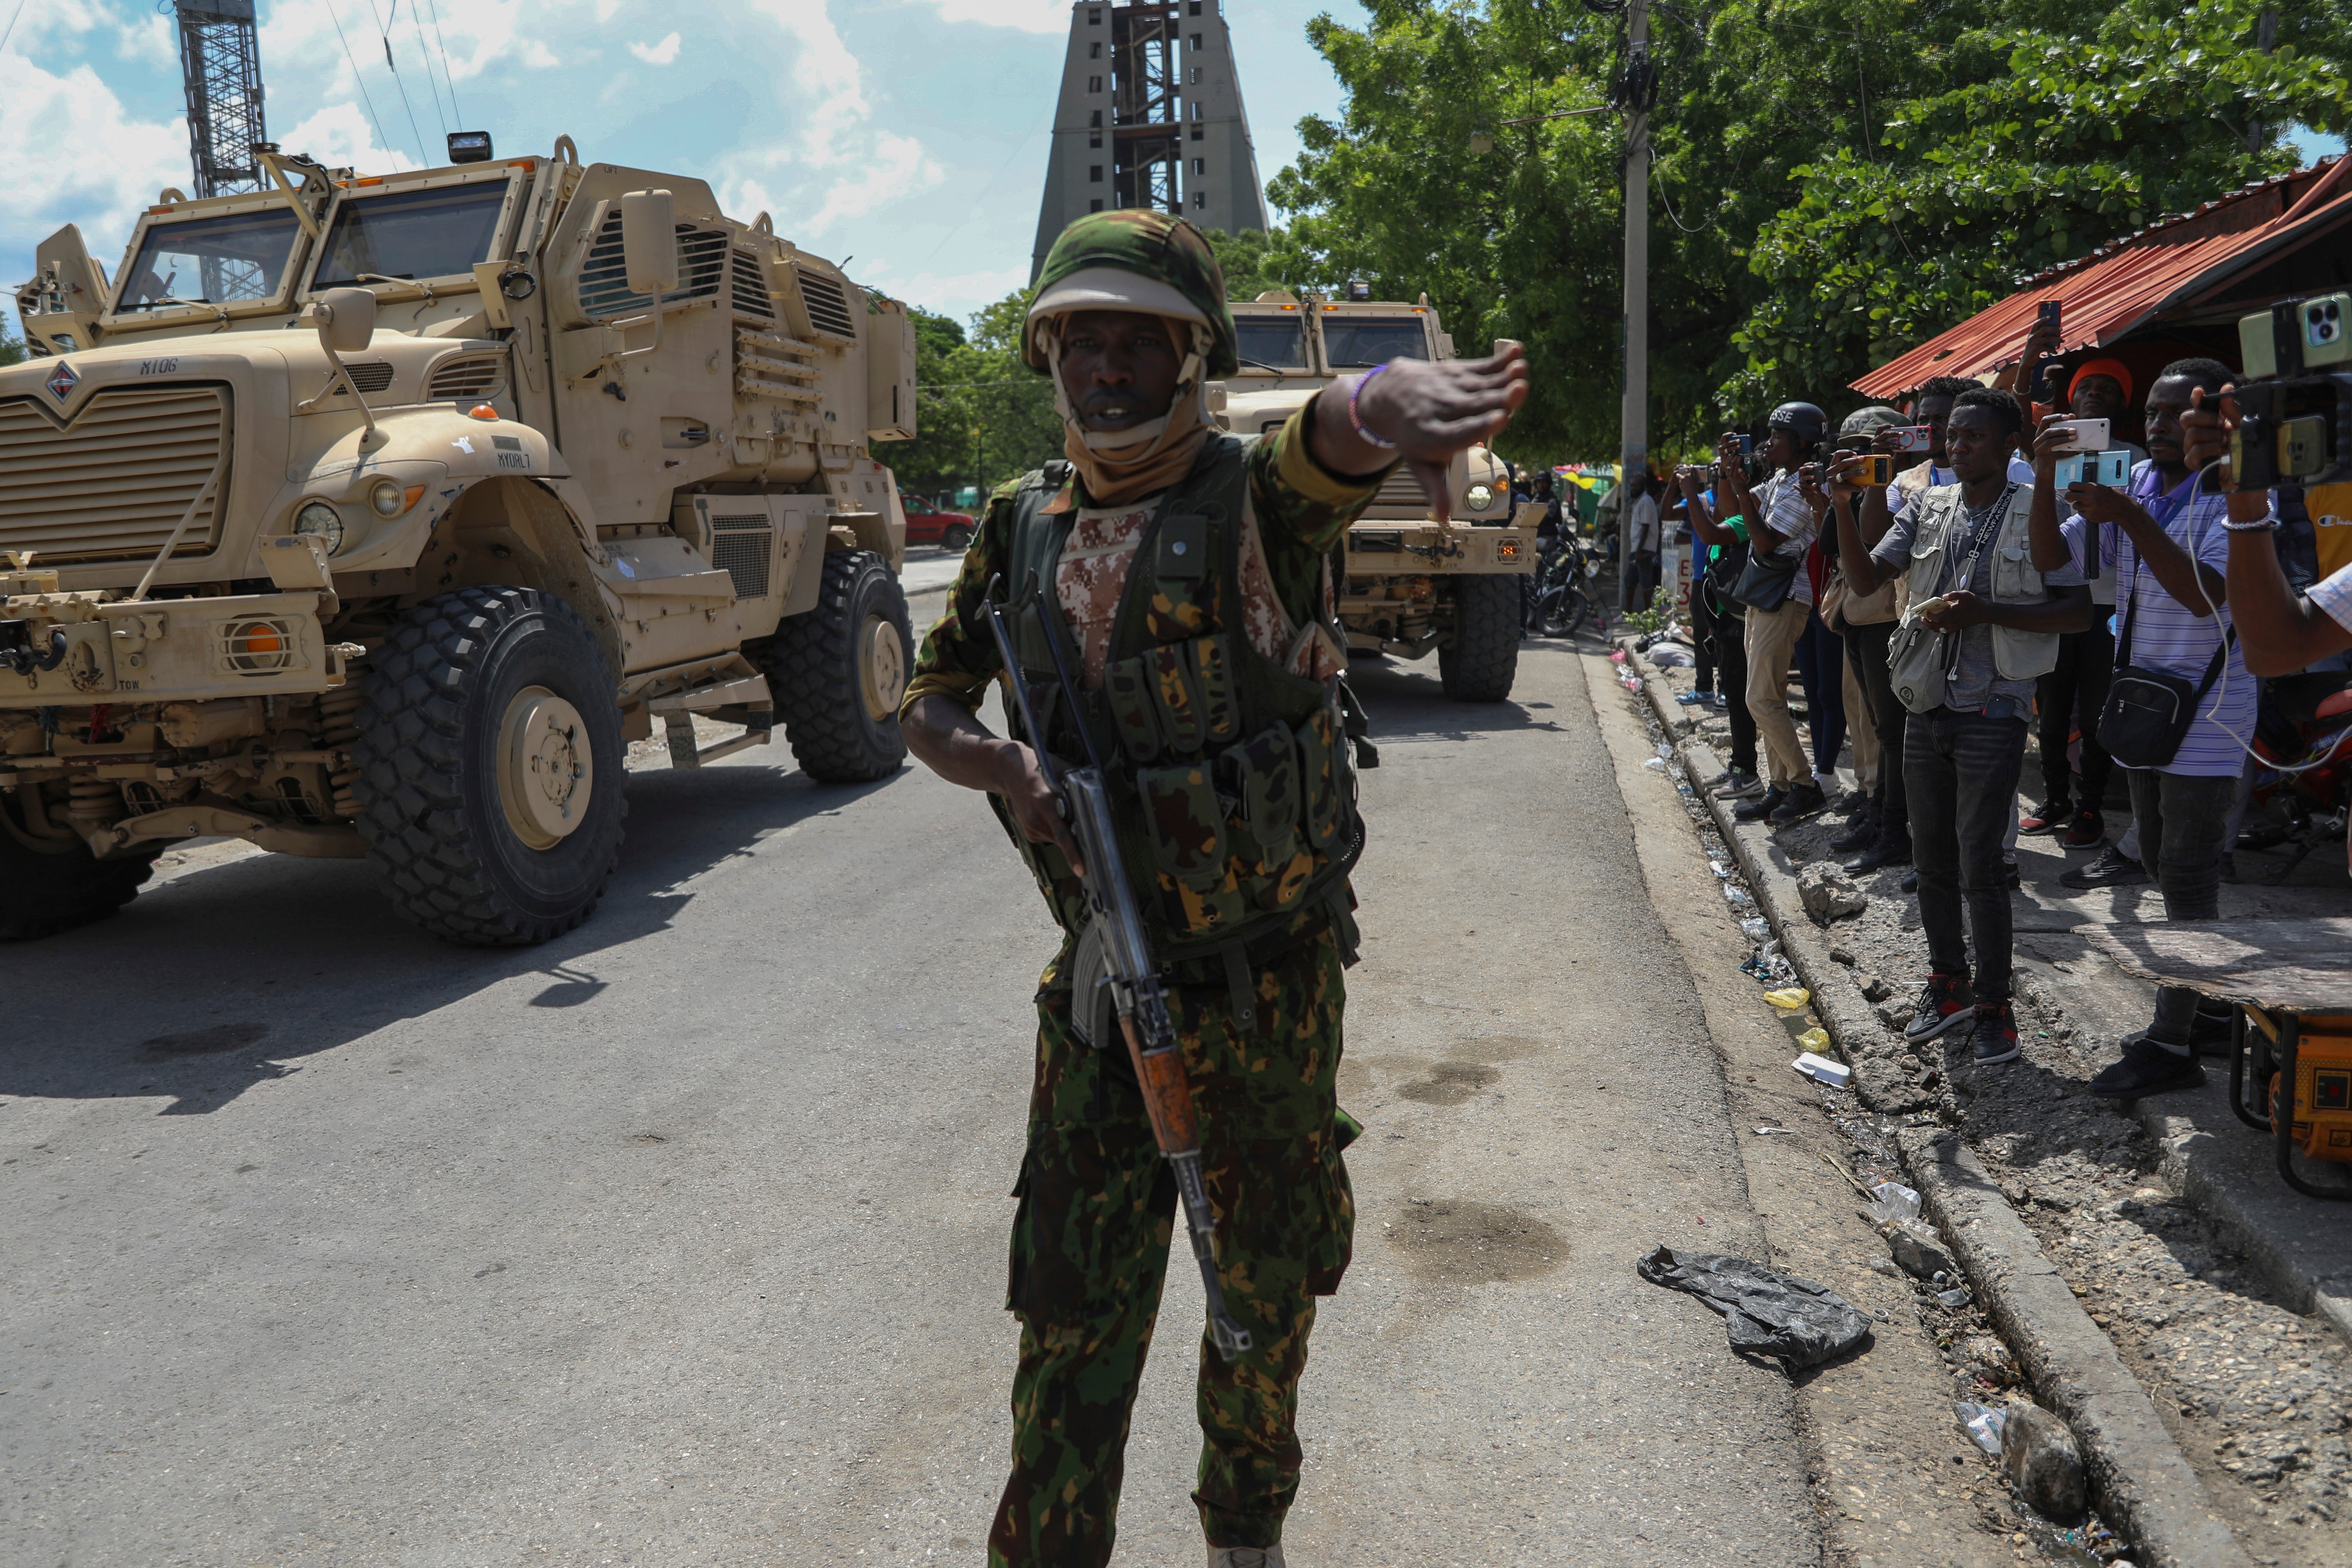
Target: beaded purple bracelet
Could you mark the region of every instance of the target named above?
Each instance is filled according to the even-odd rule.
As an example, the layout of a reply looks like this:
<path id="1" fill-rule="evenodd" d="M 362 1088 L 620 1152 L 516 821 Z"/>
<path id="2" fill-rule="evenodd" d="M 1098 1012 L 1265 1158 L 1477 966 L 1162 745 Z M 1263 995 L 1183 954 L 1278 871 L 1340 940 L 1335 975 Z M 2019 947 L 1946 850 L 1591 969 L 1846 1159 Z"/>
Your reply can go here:
<path id="1" fill-rule="evenodd" d="M 1373 377 L 1388 368 L 1386 363 L 1373 367 L 1361 377 L 1350 394 L 1348 403 L 1348 412 L 1355 434 L 1367 444 L 1383 450 L 1395 450 L 1399 442 L 1383 438 L 1370 431 L 1360 419 L 1358 404 L 1362 392 Z"/>

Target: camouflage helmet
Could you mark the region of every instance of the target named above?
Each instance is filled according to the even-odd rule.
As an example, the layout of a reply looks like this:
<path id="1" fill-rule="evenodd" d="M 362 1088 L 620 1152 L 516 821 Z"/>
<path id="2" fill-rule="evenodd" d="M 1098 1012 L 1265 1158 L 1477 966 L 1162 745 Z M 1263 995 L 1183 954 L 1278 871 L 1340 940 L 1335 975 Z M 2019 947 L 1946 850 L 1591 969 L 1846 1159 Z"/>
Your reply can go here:
<path id="1" fill-rule="evenodd" d="M 1238 372 L 1237 334 L 1226 300 L 1222 269 L 1206 238 L 1190 222 L 1149 209 L 1124 209 L 1087 215 L 1072 221 L 1056 239 L 1039 275 L 1036 297 L 1024 321 L 1023 355 L 1032 370 L 1049 371 L 1034 326 L 1042 320 L 1081 310 L 1135 310 L 1205 325 L 1213 337 L 1204 369 L 1206 379 L 1221 379 Z"/>

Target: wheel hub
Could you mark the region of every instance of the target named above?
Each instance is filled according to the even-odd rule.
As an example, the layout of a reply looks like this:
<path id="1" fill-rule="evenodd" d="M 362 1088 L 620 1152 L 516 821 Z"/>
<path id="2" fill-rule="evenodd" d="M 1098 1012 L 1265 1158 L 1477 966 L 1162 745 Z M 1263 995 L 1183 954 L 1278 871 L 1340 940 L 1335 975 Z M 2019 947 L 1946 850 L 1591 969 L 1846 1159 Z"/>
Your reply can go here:
<path id="1" fill-rule="evenodd" d="M 905 650 L 895 626 L 885 616 L 876 614 L 867 616 L 860 633 L 858 656 L 861 693 L 869 718 L 877 722 L 894 716 L 908 684 Z"/>
<path id="2" fill-rule="evenodd" d="M 515 694 L 501 722 L 499 749 L 499 783 L 501 804 L 509 826 L 525 844 L 535 849 L 550 849 L 582 826 L 592 792 L 593 760 L 582 715 L 572 704 L 542 687 L 531 686 Z"/>

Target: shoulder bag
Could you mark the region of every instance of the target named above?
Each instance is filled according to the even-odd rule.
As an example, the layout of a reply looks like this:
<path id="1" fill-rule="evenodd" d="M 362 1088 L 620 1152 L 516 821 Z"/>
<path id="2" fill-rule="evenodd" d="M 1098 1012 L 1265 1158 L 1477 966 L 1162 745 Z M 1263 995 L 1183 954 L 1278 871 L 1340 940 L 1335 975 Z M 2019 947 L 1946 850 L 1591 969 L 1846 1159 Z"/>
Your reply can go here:
<path id="1" fill-rule="evenodd" d="M 2140 563 L 2136 552 L 2132 582 L 2119 630 L 2116 668 L 2111 679 L 2107 700 L 2097 724 L 2097 740 L 2115 760 L 2131 767 L 2162 769 L 2174 760 L 2196 715 L 2197 708 L 2221 673 L 2236 633 L 2232 625 L 2213 655 L 2202 679 L 2192 686 L 2188 678 L 2164 670 L 2137 667 L 2130 663 L 2132 629 L 2136 615 Z"/>

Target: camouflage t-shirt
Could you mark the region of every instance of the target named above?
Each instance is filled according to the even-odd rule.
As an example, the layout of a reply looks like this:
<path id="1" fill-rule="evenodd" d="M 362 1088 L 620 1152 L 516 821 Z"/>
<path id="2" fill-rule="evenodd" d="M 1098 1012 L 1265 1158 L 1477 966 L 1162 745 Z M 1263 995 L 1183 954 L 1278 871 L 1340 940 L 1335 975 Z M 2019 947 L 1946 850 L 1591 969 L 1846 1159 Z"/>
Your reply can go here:
<path id="1" fill-rule="evenodd" d="M 1244 495 L 1245 522 L 1255 521 L 1242 557 L 1244 631 L 1257 652 L 1318 679 L 1337 672 L 1340 654 L 1321 638 L 1294 634 L 1294 628 L 1310 628 L 1326 607 L 1316 603 L 1326 592 L 1325 561 L 1349 523 L 1370 502 L 1382 474 L 1355 482 L 1326 471 L 1308 450 L 1306 431 L 1316 405 L 1311 399 L 1276 431 L 1244 440 L 1248 476 Z M 967 552 L 944 614 L 927 635 L 901 709 L 929 694 L 944 695 L 976 711 L 1002 665 L 982 606 L 987 586 L 1001 575 L 1008 579 L 1013 501 L 994 498 Z M 1099 684 L 1118 597 L 1157 497 L 1118 508 L 1093 508 L 1073 496 L 1075 517 L 1056 579 L 1057 599 L 1078 643 L 1086 684 Z"/>

